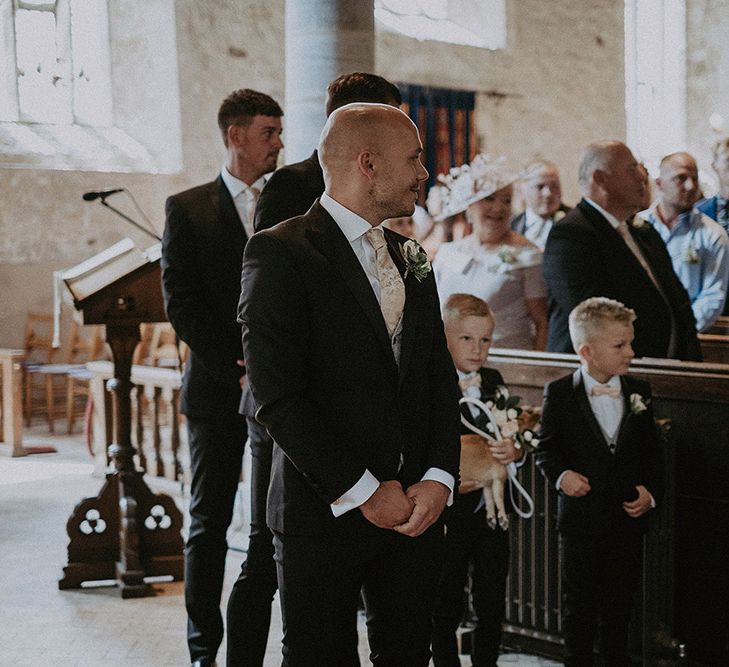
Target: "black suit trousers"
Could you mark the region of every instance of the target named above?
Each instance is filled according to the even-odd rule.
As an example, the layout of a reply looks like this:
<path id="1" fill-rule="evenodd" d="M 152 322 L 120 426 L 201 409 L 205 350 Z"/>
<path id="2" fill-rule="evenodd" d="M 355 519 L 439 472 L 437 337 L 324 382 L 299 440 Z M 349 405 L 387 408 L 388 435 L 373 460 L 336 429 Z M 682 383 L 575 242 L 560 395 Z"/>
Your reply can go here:
<path id="1" fill-rule="evenodd" d="M 270 478 L 273 441 L 264 427 L 253 418 L 248 418 L 248 430 L 252 459 L 251 482 L 251 522 L 247 555 L 238 578 L 233 586 L 227 605 L 227 667 L 262 667 L 266 650 L 271 614 L 271 606 L 277 587 L 277 574 L 274 558 L 273 535 L 266 523 L 266 503 Z"/>
<path id="2" fill-rule="evenodd" d="M 366 521 L 358 509 L 347 530 L 327 535 L 307 536 L 273 533 L 283 614 L 283 667 L 359 667 L 357 627 L 357 606 L 361 587 L 364 594 L 371 662 L 378 667 L 427 667 L 429 663 L 430 623 L 436 585 L 442 563 L 443 525 L 439 520 L 418 538 L 407 537 L 390 530 L 380 529 Z"/>
<path id="3" fill-rule="evenodd" d="M 481 508 L 478 512 L 455 512 L 447 516 L 444 561 L 439 583 L 433 618 L 432 647 L 434 667 L 461 667 L 456 632 L 464 616 L 465 594 L 469 569 L 472 564 L 471 593 L 474 607 L 478 620 L 472 636 L 471 660 L 474 667 L 495 667 L 498 658 L 505 607 L 506 580 L 509 564 L 509 534 L 498 526 L 495 530 L 488 526 L 485 509 Z"/>
<path id="4" fill-rule="evenodd" d="M 188 418 L 187 423 L 192 476 L 190 507 L 190 528 L 185 550 L 185 601 L 188 614 L 188 645 L 192 661 L 200 657 L 215 657 L 223 637 L 223 624 L 220 608 L 227 545 L 226 534 L 232 518 L 235 497 L 240 477 L 243 451 L 247 436 L 245 418 L 237 414 L 205 421 Z"/>
<path id="5" fill-rule="evenodd" d="M 565 641 L 565 664 L 569 667 L 588 667 L 593 665 L 594 643 L 598 628 L 600 653 L 607 667 L 626 667 L 631 664 L 628 655 L 629 626 L 634 597 L 640 580 L 642 557 L 642 537 L 638 534 L 599 537 L 568 535 L 562 534 L 560 542 L 563 572 L 563 634 Z"/>

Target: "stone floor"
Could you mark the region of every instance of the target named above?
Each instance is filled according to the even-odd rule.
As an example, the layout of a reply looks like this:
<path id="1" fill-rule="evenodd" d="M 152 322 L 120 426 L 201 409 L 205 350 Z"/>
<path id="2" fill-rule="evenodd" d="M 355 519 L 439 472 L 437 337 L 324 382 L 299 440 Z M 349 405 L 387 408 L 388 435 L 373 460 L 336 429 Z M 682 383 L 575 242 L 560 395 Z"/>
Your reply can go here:
<path id="1" fill-rule="evenodd" d="M 65 524 L 75 504 L 83 498 L 96 495 L 101 485 L 100 479 L 92 477 L 91 461 L 79 436 L 49 438 L 40 426 L 26 432 L 25 442 L 32 444 L 53 443 L 59 452 L 53 454 L 37 454 L 11 460 L 6 446 L 0 444 L 0 625 L 4 638 L 0 664 L 27 667 L 80 667 L 130 665 L 156 667 L 189 665 L 185 636 L 185 614 L 182 582 L 155 583 L 157 597 L 122 600 L 113 585 L 59 592 L 57 582 L 67 558 L 68 539 Z M 227 561 L 224 601 L 239 569 L 245 546 L 245 521 L 241 517 L 231 531 L 232 547 Z M 280 665 L 280 614 L 277 601 L 265 667 Z M 513 667 L 559 664 L 538 657 L 510 654 L 501 656 L 499 665 Z M 180 504 L 184 504 L 184 497 L 177 484 L 150 480 L 152 489 L 173 495 Z M 366 638 L 361 631 L 360 650 L 363 664 L 368 664 Z M 218 657 L 220 666 L 225 664 L 224 645 Z M 238 516 L 245 515 L 245 504 L 241 503 Z"/>

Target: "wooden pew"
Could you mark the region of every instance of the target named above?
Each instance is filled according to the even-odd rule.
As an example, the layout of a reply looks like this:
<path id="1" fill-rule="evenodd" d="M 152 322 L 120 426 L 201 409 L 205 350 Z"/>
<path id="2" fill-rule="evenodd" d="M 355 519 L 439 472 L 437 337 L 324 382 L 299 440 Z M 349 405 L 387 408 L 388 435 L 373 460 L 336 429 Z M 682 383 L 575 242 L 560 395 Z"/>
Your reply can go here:
<path id="1" fill-rule="evenodd" d="M 710 363 L 729 364 L 729 335 L 725 333 L 700 333 L 698 337 L 704 361 Z"/>
<path id="2" fill-rule="evenodd" d="M 705 333 L 710 334 L 725 335 L 729 335 L 729 315 L 721 315 L 717 320 Z"/>
<path id="3" fill-rule="evenodd" d="M 725 560 L 729 549 L 729 365 L 640 359 L 633 363 L 631 373 L 652 384 L 656 418 L 670 420 L 672 427 L 667 456 L 670 465 L 675 466 L 674 494 L 665 500 L 658 524 L 646 542 L 647 575 L 644 584 L 642 630 L 632 643 L 643 655 L 644 664 L 656 664 L 656 656 L 683 643 L 695 664 L 714 665 L 729 663 L 729 569 Z M 554 524 L 556 504 L 555 492 L 548 488 L 532 463 L 522 468 L 522 480 L 537 502 L 537 512 L 531 521 L 520 521 L 512 534 L 512 558 L 507 607 L 506 643 L 558 658 L 560 653 L 558 552 Z M 540 405 L 544 384 L 571 372 L 578 366 L 577 356 L 512 350 L 492 350 L 488 364 L 501 372 L 513 393 L 522 396 L 525 404 Z"/>

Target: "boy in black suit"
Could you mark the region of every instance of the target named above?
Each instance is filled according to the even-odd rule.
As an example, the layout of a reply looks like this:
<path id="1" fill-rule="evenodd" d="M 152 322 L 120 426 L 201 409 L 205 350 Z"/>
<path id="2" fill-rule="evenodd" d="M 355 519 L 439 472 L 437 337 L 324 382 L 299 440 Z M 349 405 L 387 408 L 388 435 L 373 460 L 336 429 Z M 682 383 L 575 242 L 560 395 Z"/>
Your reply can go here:
<path id="1" fill-rule="evenodd" d="M 433 618 L 432 646 L 434 667 L 460 667 L 456 632 L 464 612 L 464 589 L 470 563 L 474 563 L 471 590 L 478 623 L 473 633 L 471 659 L 474 667 L 495 667 L 498 658 L 504 612 L 505 588 L 509 562 L 509 536 L 506 530 L 488 525 L 482 491 L 477 481 L 462 479 L 452 507 L 446 509 L 446 538 L 444 562 L 439 582 Z M 505 381 L 497 370 L 482 367 L 488 356 L 494 328 L 494 319 L 487 303 L 470 294 L 452 294 L 442 309 L 448 348 L 457 371 L 462 395 L 472 396 L 486 402 Z M 505 465 L 520 458 L 522 454 L 511 438 L 489 444 L 493 457 Z M 472 419 L 469 405 L 462 405 L 461 412 L 466 419 Z M 461 433 L 471 433 L 464 425 Z"/>
<path id="2" fill-rule="evenodd" d="M 563 632 L 566 648 L 565 665 L 581 666 L 593 665 L 593 650 L 598 618 L 600 622 L 600 652 L 609 667 L 628 665 L 628 629 L 634 594 L 640 578 L 642 536 L 647 527 L 647 515 L 659 497 L 663 486 L 661 453 L 650 400 L 650 385 L 626 375 L 634 355 L 632 348 L 634 312 L 618 301 L 594 296 L 575 307 L 568 318 L 571 340 L 583 363 L 573 374 L 546 385 L 537 462 L 546 478 L 559 490 L 558 525 L 561 536 L 563 575 Z"/>

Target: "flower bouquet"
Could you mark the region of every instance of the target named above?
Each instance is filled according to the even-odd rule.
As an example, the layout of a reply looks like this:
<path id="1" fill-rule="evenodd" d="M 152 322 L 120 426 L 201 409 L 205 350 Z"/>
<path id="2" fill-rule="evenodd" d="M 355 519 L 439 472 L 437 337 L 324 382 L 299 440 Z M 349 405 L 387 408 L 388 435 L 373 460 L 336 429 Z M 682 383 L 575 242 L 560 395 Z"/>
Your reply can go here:
<path id="1" fill-rule="evenodd" d="M 459 402 L 477 406 L 479 412 L 469 420 L 462 416 L 460 421 L 473 433 L 461 436 L 461 479 L 476 483 L 483 491 L 488 524 L 494 529 L 497 524 L 504 530 L 509 526 L 504 504 L 504 483 L 509 479 L 509 490 L 515 511 L 523 518 L 531 518 L 534 510 L 533 500 L 517 480 L 517 466 L 513 462 L 505 466 L 493 457 L 488 442 L 511 438 L 516 448 L 532 452 L 540 443 L 534 431 L 540 416 L 538 410 L 527 410 L 519 407 L 520 397 L 510 395 L 506 387 L 498 386 L 494 394 L 485 403 L 473 397 L 465 396 Z M 529 509 L 523 511 L 514 501 L 514 488 L 526 503 Z"/>
<path id="2" fill-rule="evenodd" d="M 495 394 L 484 403 L 486 410 L 482 409 L 473 420 L 473 425 L 485 432 L 493 439 L 512 438 L 517 449 L 523 449 L 530 453 L 537 449 L 539 444 L 535 429 L 539 419 L 540 413 L 539 409 L 525 409 L 520 406 L 521 397 L 515 395 L 511 395 L 507 387 L 501 385 L 496 388 Z"/>

